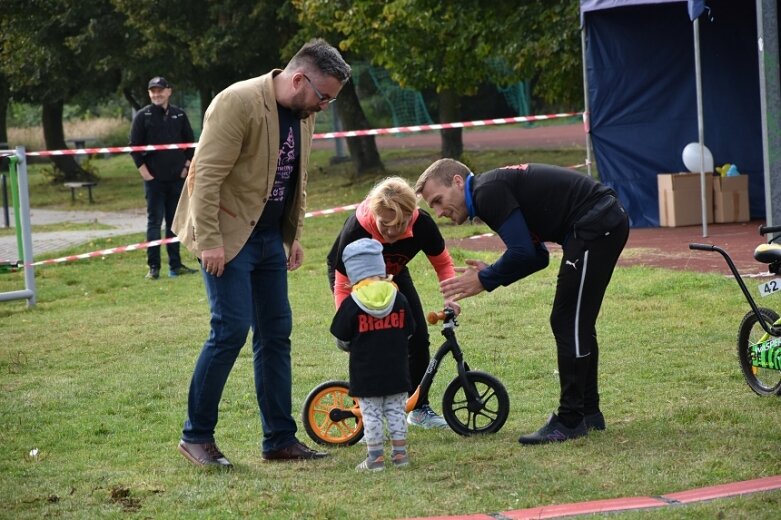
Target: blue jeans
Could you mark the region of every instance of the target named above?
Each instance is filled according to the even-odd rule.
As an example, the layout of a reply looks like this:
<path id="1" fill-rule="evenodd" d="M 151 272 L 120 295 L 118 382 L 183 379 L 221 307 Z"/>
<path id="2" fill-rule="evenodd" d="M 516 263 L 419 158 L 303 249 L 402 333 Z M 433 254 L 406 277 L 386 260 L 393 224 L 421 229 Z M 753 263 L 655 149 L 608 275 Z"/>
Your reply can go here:
<path id="1" fill-rule="evenodd" d="M 288 447 L 296 442 L 296 423 L 292 416 L 291 395 L 292 391 L 291 350 L 292 314 L 288 299 L 287 266 L 280 231 L 275 229 L 256 230 L 236 257 L 227 264 L 222 277 L 216 277 L 202 270 L 211 312 L 211 331 L 197 360 L 189 391 L 188 416 L 184 426 L 182 438 L 185 442 L 199 443 L 214 442 L 214 434 L 218 418 L 218 406 L 229 374 L 239 353 L 246 341 L 249 330 L 253 330 L 252 341 L 255 387 L 264 437 L 262 444 L 262 451 L 272 451 Z"/>
<path id="2" fill-rule="evenodd" d="M 176 236 L 171 229 L 173 219 L 184 183 L 184 179 L 178 179 L 171 181 L 159 181 L 155 179 L 149 181 L 144 181 L 145 196 L 147 204 L 147 228 L 146 241 L 160 240 L 161 236 L 161 226 L 164 218 L 166 227 L 166 238 L 172 238 Z M 166 245 L 170 269 L 176 269 L 182 265 L 180 254 L 180 245 L 177 241 Z M 160 268 L 161 264 L 160 246 L 147 247 L 147 263 L 149 267 Z"/>

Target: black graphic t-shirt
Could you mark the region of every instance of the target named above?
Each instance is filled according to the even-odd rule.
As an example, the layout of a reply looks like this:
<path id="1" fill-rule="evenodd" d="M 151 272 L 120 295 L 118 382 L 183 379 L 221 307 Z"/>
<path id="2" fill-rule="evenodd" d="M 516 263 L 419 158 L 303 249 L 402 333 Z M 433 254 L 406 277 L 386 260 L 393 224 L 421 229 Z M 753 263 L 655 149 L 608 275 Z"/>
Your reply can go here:
<path id="1" fill-rule="evenodd" d="M 272 191 L 260 219 L 259 225 L 279 227 L 286 203 L 290 193 L 294 190 L 300 157 L 300 120 L 287 108 L 277 105 L 279 117 L 280 143 L 276 174 Z"/>
<path id="2" fill-rule="evenodd" d="M 440 255 L 445 249 L 445 241 L 432 217 L 425 210 L 419 209 L 419 214 L 412 227 L 412 233 L 409 237 L 400 239 L 393 243 L 382 243 L 383 247 L 382 253 L 386 266 L 387 274 L 397 276 L 404 270 L 409 262 L 422 250 L 429 257 Z M 361 238 L 373 238 L 382 242 L 382 238 L 374 235 L 362 225 L 357 215 L 354 214 L 347 218 L 327 257 L 327 264 L 332 288 L 335 281 L 335 269 L 346 276 L 346 271 L 342 258 L 342 253 L 345 247 L 350 243 Z"/>

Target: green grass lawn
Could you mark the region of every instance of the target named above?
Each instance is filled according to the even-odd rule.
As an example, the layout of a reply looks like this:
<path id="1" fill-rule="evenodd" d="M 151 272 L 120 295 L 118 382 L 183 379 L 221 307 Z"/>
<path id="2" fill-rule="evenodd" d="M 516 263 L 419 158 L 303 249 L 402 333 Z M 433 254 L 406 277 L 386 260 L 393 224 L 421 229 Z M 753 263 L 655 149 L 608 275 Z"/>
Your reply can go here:
<path id="1" fill-rule="evenodd" d="M 260 459 L 261 431 L 252 381 L 251 348 L 242 351 L 224 392 L 216 440 L 237 468 L 229 473 L 198 470 L 176 453 L 194 361 L 208 332 L 209 313 L 200 276 L 146 282 L 143 250 L 36 269 L 38 304 L 31 310 L 22 301 L 0 303 L 0 499 L 3 518 L 263 518 L 366 519 L 499 512 L 535 506 L 620 497 L 653 496 L 694 488 L 781 474 L 781 400 L 754 396 L 742 379 L 734 345 L 740 319 L 748 309 L 735 282 L 721 276 L 638 267 L 617 268 L 600 317 L 602 403 L 609 429 L 576 441 L 553 446 L 521 447 L 516 437 L 539 427 L 557 404 L 558 388 L 554 344 L 548 321 L 556 277 L 556 258 L 548 269 L 510 287 L 464 301 L 458 334 L 471 368 L 491 372 L 506 385 L 511 401 L 511 415 L 500 433 L 467 439 L 446 431 L 410 430 L 410 468 L 367 475 L 352 470 L 365 454 L 362 446 L 331 450 L 331 458 L 311 463 L 271 464 Z M 324 380 L 347 378 L 347 359 L 327 333 L 334 306 L 327 286 L 324 258 L 346 215 L 307 219 L 303 240 L 305 265 L 290 275 L 290 294 L 294 315 L 293 352 L 293 408 L 297 419 L 308 391 Z M 624 518 L 777 518 L 781 505 L 781 491 L 677 507 L 615 515 Z M 338 167 L 314 166 L 311 176 L 309 207 L 315 210 L 359 201 L 375 179 L 353 180 Z M 142 196 L 132 165 L 123 174 L 117 157 L 104 164 L 96 205 L 101 209 L 137 208 Z M 414 260 L 411 269 L 427 309 L 441 306 L 435 274 L 424 258 Z M 383 157 L 390 171 L 414 178 L 432 159 L 431 153 L 399 152 Z M 55 194 L 33 180 L 32 205 L 69 207 L 69 194 Z M 451 360 L 446 360 L 432 389 L 432 404 L 439 411 L 442 392 L 455 373 Z M 475 171 L 518 161 L 505 153 L 468 157 Z M 66 254 L 143 241 L 139 233 L 109 242 L 97 241 L 61 253 Z M 529 152 L 523 158 L 571 165 L 582 152 L 577 150 L 550 156 Z M 0 273 L 0 292 L 23 288 L 21 273 Z M 462 237 L 487 231 L 485 227 L 456 227 L 442 223 L 445 236 Z M 457 264 L 472 256 L 491 261 L 498 253 L 454 250 Z M 430 328 L 433 347 L 442 342 L 437 327 Z M 312 445 L 299 423 L 301 439 Z M 315 163 L 328 164 L 325 153 Z"/>

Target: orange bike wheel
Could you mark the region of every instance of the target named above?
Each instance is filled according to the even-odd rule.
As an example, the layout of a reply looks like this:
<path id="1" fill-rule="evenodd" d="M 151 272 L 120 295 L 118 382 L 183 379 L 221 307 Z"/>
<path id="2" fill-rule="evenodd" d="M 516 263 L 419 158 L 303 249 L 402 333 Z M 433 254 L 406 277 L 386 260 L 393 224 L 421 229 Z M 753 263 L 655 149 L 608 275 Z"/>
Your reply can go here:
<path id="1" fill-rule="evenodd" d="M 349 446 L 358 442 L 363 436 L 363 424 L 360 415 L 355 413 L 358 407 L 357 402 L 348 394 L 349 384 L 344 381 L 328 381 L 317 386 L 310 392 L 305 401 L 302 412 L 302 420 L 305 430 L 312 440 L 320 445 L 343 446 Z"/>

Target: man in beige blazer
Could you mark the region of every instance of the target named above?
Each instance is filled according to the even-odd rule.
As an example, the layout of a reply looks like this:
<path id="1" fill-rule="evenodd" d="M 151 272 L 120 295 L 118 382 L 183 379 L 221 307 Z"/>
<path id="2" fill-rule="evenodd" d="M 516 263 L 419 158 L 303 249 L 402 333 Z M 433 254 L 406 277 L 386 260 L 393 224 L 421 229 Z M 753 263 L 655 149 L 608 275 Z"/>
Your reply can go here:
<path id="1" fill-rule="evenodd" d="M 288 298 L 287 271 L 297 269 L 304 259 L 300 239 L 306 204 L 307 169 L 316 115 L 334 101 L 352 72 L 337 50 L 319 38 L 305 44 L 282 70 L 276 69 L 267 74 L 231 85 L 215 97 L 205 115 L 203 128 L 172 227 L 182 243 L 199 258 L 211 312 L 211 331 L 197 359 L 189 390 L 188 412 L 178 449 L 192 464 L 228 467 L 232 465 L 217 447 L 214 436 L 222 390 L 251 328 L 255 385 L 263 431 L 262 456 L 264 460 L 304 460 L 322 458 L 328 454 L 313 451 L 297 440 L 291 401 L 291 347 L 292 315 Z"/>

